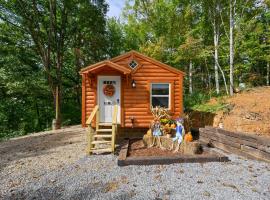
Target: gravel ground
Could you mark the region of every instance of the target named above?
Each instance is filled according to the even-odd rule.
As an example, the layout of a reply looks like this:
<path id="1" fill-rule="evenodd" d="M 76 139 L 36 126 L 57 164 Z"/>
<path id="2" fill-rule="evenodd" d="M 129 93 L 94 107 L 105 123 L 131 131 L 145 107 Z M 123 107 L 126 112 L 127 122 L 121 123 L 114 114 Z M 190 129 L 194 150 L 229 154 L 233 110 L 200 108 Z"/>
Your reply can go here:
<path id="1" fill-rule="evenodd" d="M 270 164 L 262 162 L 244 159 L 234 155 L 228 155 L 232 162 L 222 163 L 189 164 L 189 163 L 158 166 L 135 166 L 117 167 L 117 156 L 113 155 L 101 155 L 85 156 L 83 149 L 85 148 L 83 133 L 82 129 L 76 128 L 68 134 L 64 132 L 57 133 L 59 138 L 59 144 L 51 146 L 48 138 L 55 139 L 50 132 L 46 138 L 42 133 L 42 139 L 37 141 L 44 141 L 48 147 L 42 150 L 41 143 L 35 146 L 33 140 L 29 147 L 26 142 L 22 149 L 31 147 L 34 152 L 26 156 L 22 156 L 19 152 L 8 153 L 8 148 L 14 147 L 14 144 L 19 145 L 17 140 L 0 143 L 1 162 L 0 169 L 0 199 L 116 199 L 224 199 L 270 199 Z M 19 140 L 27 139 L 31 141 L 31 138 L 26 137 Z"/>

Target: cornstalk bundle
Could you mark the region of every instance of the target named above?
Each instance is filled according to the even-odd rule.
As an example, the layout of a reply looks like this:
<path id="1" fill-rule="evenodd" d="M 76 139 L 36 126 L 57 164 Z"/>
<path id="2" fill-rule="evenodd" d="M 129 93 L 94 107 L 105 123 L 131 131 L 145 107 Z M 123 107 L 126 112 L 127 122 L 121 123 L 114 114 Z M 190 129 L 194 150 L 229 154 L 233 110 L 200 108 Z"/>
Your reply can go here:
<path id="1" fill-rule="evenodd" d="M 154 117 L 154 120 L 159 120 L 163 118 L 168 118 L 170 117 L 169 112 L 169 110 L 163 107 L 157 106 L 155 108 L 151 106 L 151 112 Z"/>

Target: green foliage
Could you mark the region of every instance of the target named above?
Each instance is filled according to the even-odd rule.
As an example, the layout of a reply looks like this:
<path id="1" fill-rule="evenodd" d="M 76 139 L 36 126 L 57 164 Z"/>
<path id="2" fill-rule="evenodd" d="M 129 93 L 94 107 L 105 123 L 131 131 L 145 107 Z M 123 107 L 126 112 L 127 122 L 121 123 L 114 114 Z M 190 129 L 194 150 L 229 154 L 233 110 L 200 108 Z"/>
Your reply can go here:
<path id="1" fill-rule="evenodd" d="M 186 94 L 184 98 L 184 106 L 185 110 L 189 110 L 197 106 L 205 103 L 209 100 L 210 100 L 211 97 L 212 96 L 206 93 L 200 92 L 195 92 L 192 94 Z"/>
<path id="2" fill-rule="evenodd" d="M 204 112 L 207 112 L 216 113 L 217 111 L 224 110 L 226 109 L 228 105 L 221 102 L 217 102 L 219 103 L 213 105 L 209 104 L 202 104 L 193 106 L 192 109 L 193 110 Z"/>
<path id="3" fill-rule="evenodd" d="M 214 21 L 217 25 L 219 44 L 218 49 L 220 69 L 224 71 L 226 80 L 229 76 L 229 5 L 228 1 L 204 0 L 161 0 L 157 1 L 147 0 L 127 0 L 123 13 L 123 21 L 105 18 L 108 6 L 104 0 L 91 1 L 83 0 L 58 0 L 54 1 L 40 0 L 36 1 L 0 0 L 0 138 L 7 138 L 51 128 L 51 122 L 55 115 L 55 86 L 60 86 L 62 125 L 80 124 L 81 90 L 81 79 L 79 72 L 81 68 L 104 59 L 116 56 L 122 53 L 133 49 L 187 72 L 190 60 L 193 64 L 193 69 L 186 76 L 184 80 L 184 103 L 186 109 L 195 109 L 213 112 L 220 109 L 227 109 L 221 99 L 217 104 L 210 105 L 206 103 L 211 97 L 215 96 L 214 57 Z M 250 87 L 254 86 L 265 85 L 267 76 L 267 65 L 270 61 L 270 21 L 269 0 L 262 1 L 250 0 L 240 0 L 236 2 L 235 31 L 235 56 L 234 60 L 235 84 L 243 82 Z M 189 82 L 190 77 L 195 91 L 192 95 L 187 94 Z M 221 75 L 217 81 L 221 82 Z"/>
<path id="4" fill-rule="evenodd" d="M 211 96 L 211 94 L 199 93 L 198 92 L 190 95 L 186 95 L 185 99 L 184 100 L 185 109 L 188 111 L 189 110 L 194 110 L 204 112 L 209 112 L 214 113 L 220 110 L 224 110 L 224 111 L 228 108 L 228 104 L 225 103 L 223 96 L 216 96 L 214 92 Z M 211 103 L 209 103 L 209 100 L 214 97 L 215 97 L 215 102 Z"/>
<path id="5" fill-rule="evenodd" d="M 52 121 L 55 115 L 54 110 L 54 99 L 55 85 L 61 85 L 61 91 L 62 125 L 66 125 L 79 124 L 81 116 L 81 78 L 79 74 L 80 69 L 85 66 L 103 59 L 109 54 L 106 47 L 109 41 L 108 36 L 106 29 L 106 20 L 105 15 L 107 11 L 107 5 L 103 0 L 93 1 L 78 0 L 72 1 L 64 1 L 60 0 L 54 1 L 4 1 L 0 0 L 0 115 L 0 138 L 8 138 L 33 132 L 50 129 Z M 51 14 L 55 16 L 54 20 L 51 19 Z M 52 8 L 55 4 L 56 8 Z"/>

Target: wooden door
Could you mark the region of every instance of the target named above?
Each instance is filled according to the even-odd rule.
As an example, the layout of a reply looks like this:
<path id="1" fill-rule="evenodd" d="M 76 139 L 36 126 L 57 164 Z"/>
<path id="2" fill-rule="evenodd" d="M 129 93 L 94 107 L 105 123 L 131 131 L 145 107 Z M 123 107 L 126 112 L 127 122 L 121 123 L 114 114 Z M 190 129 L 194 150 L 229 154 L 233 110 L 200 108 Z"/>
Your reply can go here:
<path id="1" fill-rule="evenodd" d="M 98 93 L 97 91 L 98 97 L 98 101 L 100 109 L 100 122 L 103 123 L 112 123 L 113 107 L 114 105 L 118 105 L 118 111 L 117 122 L 120 123 L 121 110 L 120 109 L 121 101 L 120 96 L 121 98 L 121 77 L 119 76 L 98 76 Z"/>

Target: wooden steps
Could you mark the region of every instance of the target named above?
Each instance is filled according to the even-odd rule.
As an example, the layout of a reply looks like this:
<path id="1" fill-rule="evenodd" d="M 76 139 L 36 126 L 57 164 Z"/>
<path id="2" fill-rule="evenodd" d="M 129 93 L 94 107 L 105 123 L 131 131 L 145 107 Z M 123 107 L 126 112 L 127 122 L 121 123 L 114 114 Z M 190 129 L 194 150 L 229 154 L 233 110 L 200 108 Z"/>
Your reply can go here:
<path id="1" fill-rule="evenodd" d="M 91 143 L 91 144 L 93 148 L 91 148 L 91 153 L 109 153 L 113 152 L 112 145 L 112 124 L 106 123 L 99 123 L 94 134 L 93 135 L 93 140 Z M 102 127 L 104 128 L 99 128 Z M 108 140 L 103 140 L 106 139 Z"/>
<path id="2" fill-rule="evenodd" d="M 107 152 L 113 153 L 115 150 L 115 141 L 117 129 L 117 105 L 114 106 L 114 109 L 112 118 L 113 123 L 103 123 L 99 122 L 99 107 L 97 104 L 94 109 L 89 118 L 87 121 L 87 123 L 89 127 L 89 132 L 87 136 L 87 152 L 88 154 L 97 153 L 109 153 Z M 92 126 L 92 121 L 95 116 L 96 126 L 96 131 Z"/>
<path id="3" fill-rule="evenodd" d="M 112 145 L 112 130 L 110 129 L 97 129 L 93 135 L 93 140 L 91 142 L 91 146 L 90 153 L 98 153 L 96 154 L 103 153 L 109 153 L 113 152 Z M 109 134 L 104 134 L 104 133 L 108 133 Z M 101 133 L 103 134 L 98 134 Z M 105 140 L 106 139 L 108 140 Z"/>

